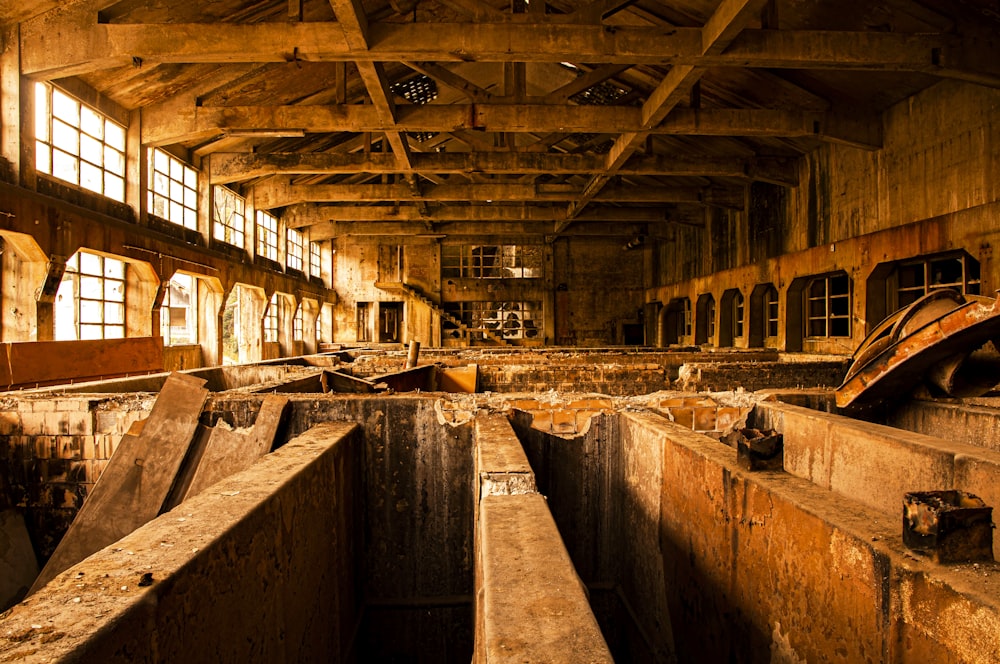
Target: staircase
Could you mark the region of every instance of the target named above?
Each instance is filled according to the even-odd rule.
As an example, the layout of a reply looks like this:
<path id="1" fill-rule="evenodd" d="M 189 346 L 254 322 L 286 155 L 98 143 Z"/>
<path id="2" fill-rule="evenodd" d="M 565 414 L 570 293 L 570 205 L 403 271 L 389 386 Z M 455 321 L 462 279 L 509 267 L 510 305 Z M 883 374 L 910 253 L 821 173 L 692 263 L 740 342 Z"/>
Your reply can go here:
<path id="1" fill-rule="evenodd" d="M 439 316 L 443 320 L 450 323 L 463 331 L 469 328 L 460 320 L 448 313 L 419 289 L 401 282 L 375 282 L 375 287 L 390 293 L 401 294 L 411 300 L 422 303 Z M 486 339 L 500 345 L 511 346 L 510 342 L 498 336 L 488 329 L 481 329 Z"/>

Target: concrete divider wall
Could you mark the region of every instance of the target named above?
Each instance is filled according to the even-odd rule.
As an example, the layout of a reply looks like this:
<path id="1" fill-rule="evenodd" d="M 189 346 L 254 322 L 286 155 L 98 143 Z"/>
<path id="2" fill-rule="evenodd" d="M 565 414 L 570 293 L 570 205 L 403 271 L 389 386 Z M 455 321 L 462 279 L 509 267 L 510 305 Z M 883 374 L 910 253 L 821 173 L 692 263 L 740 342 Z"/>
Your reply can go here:
<path id="1" fill-rule="evenodd" d="M 290 395 L 289 435 L 295 435 L 319 422 L 343 420 L 357 422 L 363 431 L 362 468 L 358 477 L 364 501 L 359 507 L 364 536 L 357 574 L 363 581 L 365 611 L 355 647 L 363 661 L 430 661 L 444 663 L 469 664 L 473 645 L 473 516 L 475 489 L 472 425 L 441 426 L 435 408 L 437 397 L 428 395 L 394 395 L 385 397 L 330 395 L 310 396 Z M 234 397 L 224 401 L 220 395 L 216 403 L 219 409 L 239 411 L 244 398 Z"/>
<path id="2" fill-rule="evenodd" d="M 346 422 L 316 426 L 243 472 L 221 482 L 65 572 L 12 611 L 0 624 L 0 661 L 21 659 L 72 662 L 354 662 L 350 647 L 362 611 L 356 563 L 361 535 L 360 485 L 362 437 L 358 428 Z"/>
<path id="3" fill-rule="evenodd" d="M 476 421 L 478 496 L 476 503 L 476 636 L 474 664 L 549 662 L 554 664 L 611 663 L 613 659 L 587 600 L 586 590 L 574 568 L 543 496 L 536 491 L 534 477 L 521 445 L 505 417 L 496 414 L 477 416 Z"/>
<path id="4" fill-rule="evenodd" d="M 660 537 L 654 552 L 663 561 L 664 581 L 662 586 L 676 638 L 677 661 L 732 662 L 993 662 L 1000 661 L 1000 573 L 993 565 L 941 567 L 914 556 L 903 548 L 897 519 L 888 522 L 880 512 L 781 471 L 744 472 L 736 467 L 734 451 L 718 442 L 648 414 L 621 414 L 622 437 L 660 448 L 661 456 L 635 460 L 662 468 L 657 508 L 648 515 Z"/>
<path id="5" fill-rule="evenodd" d="M 991 402 L 991 407 L 962 403 L 950 403 L 939 401 L 924 401 L 912 399 L 892 410 L 884 421 L 887 425 L 988 449 L 1000 451 L 1000 399 L 993 398 L 977 400 Z"/>
<path id="6" fill-rule="evenodd" d="M 784 443 L 784 469 L 790 473 L 881 511 L 894 522 L 901 518 L 903 497 L 906 492 L 951 489 L 960 489 L 977 495 L 996 510 L 994 518 L 1000 516 L 1000 452 L 946 438 L 940 438 L 777 402 L 764 402 L 757 405 L 754 417 L 758 424 L 782 432 Z M 1000 560 L 1000 538 L 994 538 L 994 555 Z"/>
<path id="7" fill-rule="evenodd" d="M 586 433 L 573 438 L 555 435 L 533 428 L 531 412 L 514 411 L 512 422 L 536 474 L 538 488 L 545 496 L 575 567 L 590 592 L 591 602 L 614 657 L 620 661 L 671 661 L 674 656 L 673 629 L 666 600 L 663 561 L 659 553 L 659 514 L 662 449 L 658 440 L 633 436 L 620 427 L 620 415 L 596 415 Z"/>

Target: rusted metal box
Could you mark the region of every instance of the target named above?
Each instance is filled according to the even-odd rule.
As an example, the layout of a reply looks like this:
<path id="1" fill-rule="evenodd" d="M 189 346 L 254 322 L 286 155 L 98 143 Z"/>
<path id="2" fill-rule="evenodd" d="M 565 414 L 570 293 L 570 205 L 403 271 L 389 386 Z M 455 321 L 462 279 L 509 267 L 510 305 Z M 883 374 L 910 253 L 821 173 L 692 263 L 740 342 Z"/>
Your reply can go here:
<path id="1" fill-rule="evenodd" d="M 737 450 L 737 465 L 744 469 L 752 471 L 765 470 L 783 470 L 783 439 L 782 434 L 771 431 L 762 431 L 751 428 L 746 428 L 738 431 L 734 437 Z"/>
<path id="2" fill-rule="evenodd" d="M 938 563 L 956 563 L 993 560 L 993 538 L 992 507 L 987 506 L 980 497 L 958 490 L 914 492 L 905 494 L 903 508 L 903 541 L 908 548 L 924 553 Z"/>

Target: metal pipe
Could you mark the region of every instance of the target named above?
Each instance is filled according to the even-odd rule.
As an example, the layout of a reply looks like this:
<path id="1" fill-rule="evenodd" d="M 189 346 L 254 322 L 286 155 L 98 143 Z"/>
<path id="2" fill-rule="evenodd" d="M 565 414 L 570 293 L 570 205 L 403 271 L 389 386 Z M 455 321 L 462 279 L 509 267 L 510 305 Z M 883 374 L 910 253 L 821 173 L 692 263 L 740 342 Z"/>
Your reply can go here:
<path id="1" fill-rule="evenodd" d="M 405 368 L 410 369 L 417 367 L 420 346 L 420 342 L 416 340 L 411 340 L 409 344 L 408 355 Z"/>

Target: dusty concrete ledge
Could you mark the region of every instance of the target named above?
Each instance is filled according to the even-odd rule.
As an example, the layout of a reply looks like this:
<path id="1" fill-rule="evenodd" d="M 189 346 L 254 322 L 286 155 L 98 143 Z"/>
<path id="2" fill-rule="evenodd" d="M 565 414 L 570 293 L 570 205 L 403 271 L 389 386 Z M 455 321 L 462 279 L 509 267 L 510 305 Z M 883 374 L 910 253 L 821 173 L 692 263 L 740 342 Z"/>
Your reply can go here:
<path id="1" fill-rule="evenodd" d="M 512 496 L 485 496 L 481 503 L 480 537 L 483 590 L 480 605 L 483 616 L 483 635 L 477 640 L 475 661 L 479 664 L 546 662 L 553 664 L 581 664 L 613 661 L 587 600 L 585 590 L 574 570 L 543 496 L 538 493 Z"/>
<path id="2" fill-rule="evenodd" d="M 763 402 L 756 407 L 759 423 L 782 432 L 784 440 L 784 467 L 787 472 L 877 509 L 894 518 L 901 514 L 903 495 L 907 492 L 958 488 L 976 495 L 1000 511 L 1000 452 L 972 445 L 777 402 Z M 995 538 L 994 547 L 995 556 L 1000 556 L 1000 538 Z"/>
<path id="3" fill-rule="evenodd" d="M 1000 570 L 994 563 L 941 567 L 910 554 L 902 545 L 898 519 L 782 471 L 745 472 L 736 467 L 735 452 L 711 439 L 644 413 L 623 413 L 622 426 L 630 436 L 657 440 L 663 451 L 660 508 L 647 516 L 656 520 L 666 575 L 665 587 L 680 661 L 802 661 L 986 663 L 1000 661 Z"/>
<path id="4" fill-rule="evenodd" d="M 960 402 L 954 403 L 943 401 L 925 401 L 913 399 L 893 410 L 885 420 L 885 424 L 929 435 L 936 436 L 978 447 L 1000 451 L 1000 438 L 997 434 L 1000 428 L 1000 402 L 986 406 Z"/>
<path id="5" fill-rule="evenodd" d="M 360 531 L 357 478 L 360 474 L 361 437 L 356 424 L 330 423 L 316 426 L 248 469 L 219 483 L 62 574 L 0 620 L 0 661 L 119 662 L 337 662 L 344 661 L 360 610 L 352 560 Z"/>
<path id="6" fill-rule="evenodd" d="M 522 447 L 508 420 L 501 414 L 479 415 L 475 420 L 475 427 L 477 463 L 477 473 L 479 477 L 479 498 L 489 495 L 513 495 L 537 492 L 534 474 Z"/>
<path id="7" fill-rule="evenodd" d="M 505 416 L 495 413 L 476 416 L 476 468 L 479 484 L 476 519 L 476 631 L 474 662 L 480 664 L 543 662 L 574 664 L 613 661 L 583 587 L 557 529 L 545 498 L 535 491 L 535 477 L 521 444 Z"/>

